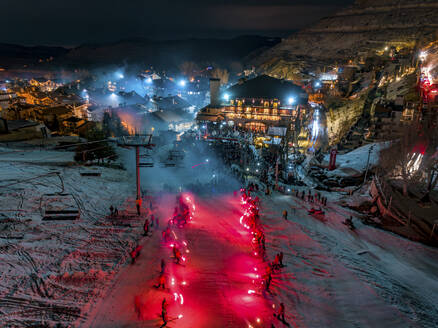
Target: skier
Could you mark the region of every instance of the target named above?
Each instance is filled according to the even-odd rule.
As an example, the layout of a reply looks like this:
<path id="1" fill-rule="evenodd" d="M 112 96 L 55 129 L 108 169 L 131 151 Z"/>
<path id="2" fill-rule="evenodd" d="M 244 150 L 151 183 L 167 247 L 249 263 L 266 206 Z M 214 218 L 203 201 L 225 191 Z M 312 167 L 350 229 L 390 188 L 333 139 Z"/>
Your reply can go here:
<path id="1" fill-rule="evenodd" d="M 260 239 L 261 239 L 261 246 L 263 251 L 267 250 L 266 249 L 265 244 L 265 237 L 263 232 Z"/>
<path id="2" fill-rule="evenodd" d="M 274 270 L 279 269 L 280 265 L 279 258 L 279 254 L 276 254 L 276 255 L 273 262 L 272 263 L 272 267 Z"/>
<path id="3" fill-rule="evenodd" d="M 164 274 L 165 270 L 165 263 L 164 259 L 161 259 L 161 267 L 160 274 Z"/>
<path id="4" fill-rule="evenodd" d="M 266 274 L 265 279 L 265 287 L 266 291 L 269 291 L 271 280 L 272 282 L 272 273 L 270 272 Z"/>
<path id="5" fill-rule="evenodd" d="M 113 206 L 111 205 L 109 209 L 110 209 L 110 216 L 113 216 L 114 210 Z"/>
<path id="6" fill-rule="evenodd" d="M 166 281 L 164 273 L 161 273 L 158 279 L 158 285 L 154 285 L 155 288 L 159 289 L 161 286 L 164 290 L 165 288 L 165 281 Z"/>
<path id="7" fill-rule="evenodd" d="M 135 313 L 136 311 L 138 318 L 139 319 L 140 319 L 142 315 L 142 310 L 141 312 L 142 308 L 141 303 L 140 296 L 136 295 L 134 298 Z"/>
<path id="8" fill-rule="evenodd" d="M 165 242 L 168 242 L 170 239 L 170 228 L 168 227 L 162 232 L 162 236 Z"/>
<path id="9" fill-rule="evenodd" d="M 284 267 L 283 262 L 283 253 L 282 250 L 279 254 L 279 263 L 280 267 Z"/>
<path id="10" fill-rule="evenodd" d="M 163 324 L 159 327 L 161 328 L 166 326 L 168 322 L 167 305 L 168 305 L 166 299 L 167 298 L 163 298 L 162 304 L 161 319 L 163 320 Z"/>
<path id="11" fill-rule="evenodd" d="M 288 213 L 287 210 L 284 210 L 283 213 L 283 219 L 286 220 L 287 220 Z"/>
<path id="12" fill-rule="evenodd" d="M 150 225 L 149 219 L 146 219 L 144 223 L 144 236 L 147 236 L 149 231 L 149 223 Z"/>
<path id="13" fill-rule="evenodd" d="M 180 264 L 181 260 L 181 255 L 182 257 L 180 250 L 175 246 L 173 246 L 173 254 L 176 260 L 176 264 Z"/>
<path id="14" fill-rule="evenodd" d="M 131 260 L 132 260 L 131 264 L 135 264 L 135 262 L 137 255 L 136 248 L 135 248 L 130 252 Z"/>
<path id="15" fill-rule="evenodd" d="M 136 202 L 137 215 L 140 215 L 140 210 L 142 202 L 141 198 L 137 197 Z"/>
<path id="16" fill-rule="evenodd" d="M 119 214 L 118 209 L 119 208 L 115 207 L 114 212 L 114 216 L 118 217 Z"/>
<path id="17" fill-rule="evenodd" d="M 277 317 L 280 321 L 285 322 L 285 308 L 283 303 L 280 303 L 279 310 L 277 316 Z"/>

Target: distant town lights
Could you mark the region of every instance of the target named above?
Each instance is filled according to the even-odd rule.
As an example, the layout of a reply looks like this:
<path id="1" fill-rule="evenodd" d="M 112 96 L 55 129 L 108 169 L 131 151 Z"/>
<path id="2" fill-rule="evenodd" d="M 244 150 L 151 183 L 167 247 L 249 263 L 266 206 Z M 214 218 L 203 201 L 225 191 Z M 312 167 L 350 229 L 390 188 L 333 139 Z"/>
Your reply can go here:
<path id="1" fill-rule="evenodd" d="M 185 80 L 181 80 L 180 79 L 179 84 L 181 87 L 185 87 L 186 83 L 186 81 Z"/>
<path id="2" fill-rule="evenodd" d="M 231 96 L 227 93 L 226 92 L 223 96 L 223 98 L 227 101 L 229 101 L 230 97 Z"/>
<path id="3" fill-rule="evenodd" d="M 115 93 L 111 93 L 110 97 L 112 98 L 116 98 L 116 94 Z"/>
<path id="4" fill-rule="evenodd" d="M 288 103 L 289 105 L 293 105 L 296 101 L 297 100 L 293 97 L 289 97 L 288 99 Z"/>
<path id="5" fill-rule="evenodd" d="M 151 82 L 152 84 L 152 78 L 150 77 L 149 76 L 146 80 L 146 82 L 150 84 Z"/>

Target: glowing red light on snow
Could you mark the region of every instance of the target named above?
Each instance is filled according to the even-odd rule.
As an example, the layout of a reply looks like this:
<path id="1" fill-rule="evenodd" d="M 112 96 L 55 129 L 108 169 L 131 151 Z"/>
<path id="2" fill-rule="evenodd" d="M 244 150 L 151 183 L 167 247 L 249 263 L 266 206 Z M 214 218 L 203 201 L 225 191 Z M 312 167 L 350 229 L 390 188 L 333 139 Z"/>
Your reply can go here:
<path id="1" fill-rule="evenodd" d="M 257 275 L 256 274 L 256 278 L 259 278 L 261 276 Z"/>
<path id="2" fill-rule="evenodd" d="M 275 304 L 274 305 L 273 303 L 272 308 L 275 308 Z"/>
<path id="3" fill-rule="evenodd" d="M 186 253 L 189 253 L 189 250 L 187 248 Z"/>
<path id="4" fill-rule="evenodd" d="M 183 257 L 182 255 L 182 259 L 185 263 L 186 259 L 184 256 Z"/>
<path id="5" fill-rule="evenodd" d="M 254 271 L 257 271 L 257 269 L 258 268 L 254 267 Z"/>
<path id="6" fill-rule="evenodd" d="M 178 315 L 178 319 L 180 319 L 184 317 L 182 316 L 184 315 L 180 314 Z"/>
<path id="7" fill-rule="evenodd" d="M 174 244 L 170 244 L 170 247 L 173 248 L 174 246 Z"/>
<path id="8" fill-rule="evenodd" d="M 171 285 L 175 285 L 175 281 L 173 277 L 171 280 Z"/>
<path id="9" fill-rule="evenodd" d="M 183 280 L 182 285 L 186 285 L 187 284 L 185 280 L 184 282 Z"/>
<path id="10" fill-rule="evenodd" d="M 256 252 L 254 252 L 254 255 L 257 256 L 259 254 Z"/>
<path id="11" fill-rule="evenodd" d="M 250 294 L 255 294 L 255 291 L 253 290 L 248 290 L 248 294 L 249 294 L 252 295 Z"/>
<path id="12" fill-rule="evenodd" d="M 260 323 L 261 322 L 260 318 L 257 318 L 256 321 L 258 323 Z"/>
<path id="13" fill-rule="evenodd" d="M 184 301 L 184 299 L 182 295 L 183 294 L 179 294 L 180 298 L 180 304 L 183 305 Z"/>
<path id="14" fill-rule="evenodd" d="M 174 293 L 174 297 L 175 299 L 173 300 L 177 301 L 178 297 L 178 294 L 176 293 Z"/>
<path id="15" fill-rule="evenodd" d="M 183 243 L 186 247 L 187 245 L 186 241 L 183 241 Z"/>

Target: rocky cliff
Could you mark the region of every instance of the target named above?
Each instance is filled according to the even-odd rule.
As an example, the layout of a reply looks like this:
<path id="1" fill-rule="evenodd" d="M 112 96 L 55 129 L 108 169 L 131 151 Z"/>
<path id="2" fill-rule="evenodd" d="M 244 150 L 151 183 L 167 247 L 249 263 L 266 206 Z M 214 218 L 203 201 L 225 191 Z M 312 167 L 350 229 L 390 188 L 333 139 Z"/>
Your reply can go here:
<path id="1" fill-rule="evenodd" d="M 354 5 L 332 16 L 321 19 L 318 23 L 291 36 L 260 56 L 257 63 L 264 70 L 268 72 L 274 67 L 278 72 L 280 62 L 287 63 L 314 60 L 343 60 L 354 57 L 360 52 L 374 51 L 388 45 L 413 47 L 418 43 L 423 43 L 437 39 L 438 23 L 438 1 L 434 0 L 357 0 Z"/>

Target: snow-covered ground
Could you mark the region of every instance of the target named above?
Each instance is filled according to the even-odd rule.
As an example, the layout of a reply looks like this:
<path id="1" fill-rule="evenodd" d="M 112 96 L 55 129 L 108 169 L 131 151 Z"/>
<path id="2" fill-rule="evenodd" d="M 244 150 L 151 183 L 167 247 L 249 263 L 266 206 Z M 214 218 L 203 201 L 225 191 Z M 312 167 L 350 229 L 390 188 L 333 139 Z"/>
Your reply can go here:
<path id="1" fill-rule="evenodd" d="M 350 176 L 359 175 L 366 170 L 366 167 L 369 154 L 369 168 L 373 167 L 378 164 L 379 158 L 379 153 L 382 148 L 384 148 L 387 143 L 373 143 L 358 148 L 350 152 L 343 154 L 338 154 L 336 158 L 336 169 L 332 171 L 327 171 L 327 176 Z M 328 154 L 324 156 L 324 161 L 327 165 L 330 159 L 330 155 Z M 370 150 L 371 146 L 372 148 L 371 153 Z"/>
<path id="2" fill-rule="evenodd" d="M 286 267 L 274 274 L 270 294 L 261 290 L 257 273 L 263 273 L 267 265 L 261 258 L 252 254 L 249 235 L 238 222 L 242 212 L 239 202 L 230 194 L 207 199 L 194 196 L 197 212 L 194 221 L 183 229 L 173 229 L 178 240 L 188 242 L 187 262 L 182 266 L 174 264 L 170 247 L 161 241 L 161 233 L 155 232 L 144 240 L 142 254 L 137 263 L 123 270 L 110 291 L 95 307 L 92 315 L 82 327 L 158 327 L 161 322 L 159 315 L 163 297 L 169 302 L 169 314 L 176 322 L 169 322 L 169 327 L 270 327 L 284 326 L 271 315 L 282 301 L 286 306 L 286 321 L 293 327 L 436 327 L 438 323 L 437 305 L 438 297 L 438 250 L 414 243 L 393 234 L 364 225 L 355 219 L 356 230 L 352 232 L 341 222 L 352 213 L 330 202 L 325 209 L 326 215 L 318 218 L 308 215 L 309 204 L 292 196 L 258 194 L 262 199 L 262 223 L 266 234 L 268 261 L 272 261 L 276 253 L 283 251 Z M 166 260 L 167 286 L 165 290 L 157 290 L 152 286 L 157 283 L 161 259 Z M 167 201 L 160 203 L 160 217 L 169 217 L 174 196 L 169 196 Z M 139 318 L 135 311 L 134 300 L 138 296 L 143 311 Z M 281 213 L 286 208 L 289 213 L 288 221 L 282 220 Z M 183 306 L 175 293 L 184 297 Z M 332 193 L 330 198 L 335 201 L 337 196 Z M 248 290 L 254 290 L 255 294 L 248 294 Z"/>
<path id="3" fill-rule="evenodd" d="M 122 209 L 134 192 L 132 185 L 132 178 L 124 171 L 100 167 L 101 177 L 84 177 L 79 174 L 90 169 L 71 165 L 73 156 L 73 152 L 29 150 L 24 151 L 2 148 L 0 154 L 0 327 L 45 327 L 57 324 L 61 327 L 74 326 L 74 322 L 86 315 L 88 301 L 99 296 L 103 289 L 124 262 L 131 246 L 139 235 L 136 222 L 130 227 L 126 225 L 114 225 L 106 216 L 112 203 Z M 43 221 L 44 206 L 54 202 L 64 202 L 72 208 L 79 208 L 80 218 L 76 220 L 64 221 Z"/>
<path id="4" fill-rule="evenodd" d="M 402 238 L 396 235 L 364 225 L 358 220 L 353 220 L 357 228 L 353 233 L 341 222 L 352 213 L 330 202 L 325 209 L 325 217 L 315 217 L 308 215 L 307 211 L 311 205 L 292 196 L 277 195 L 267 198 L 262 195 L 262 217 L 267 235 L 267 247 L 272 259 L 277 251 L 284 251 L 287 265 L 274 279 L 275 292 L 287 306 L 289 320 L 296 327 L 438 327 L 438 250 Z M 287 222 L 281 219 L 281 211 L 286 208 L 290 214 Z M 334 193 L 330 193 L 332 199 L 336 198 Z"/>
<path id="5" fill-rule="evenodd" d="M 194 221 L 182 229 L 174 228 L 174 236 L 181 245 L 187 260 L 183 266 L 173 264 L 171 244 L 162 242 L 161 230 L 173 210 L 175 195 L 169 194 L 159 198 L 155 208 L 161 226 L 149 237 L 140 237 L 143 221 L 134 215 L 132 199 L 134 181 L 126 171 L 102 169 L 102 177 L 82 177 L 80 173 L 84 168 L 69 165 L 72 153 L 51 151 L 52 163 L 46 152 L 0 154 L 0 327 L 40 326 L 83 327 L 158 327 L 162 299 L 167 298 L 169 316 L 174 319 L 167 327 L 272 327 L 284 326 L 271 315 L 282 301 L 285 305 L 287 322 L 293 327 L 438 327 L 438 250 L 402 238 L 396 235 L 365 225 L 355 218 L 356 231 L 350 231 L 342 222 L 345 218 L 355 214 L 337 205 L 341 195 L 327 192 L 329 203 L 323 217 L 310 216 L 307 211 L 312 205 L 290 195 L 281 195 L 275 192 L 270 196 L 259 193 L 261 200 L 261 221 L 266 237 L 267 259 L 253 254 L 250 235 L 239 222 L 243 207 L 232 192 L 211 196 L 191 195 L 196 207 Z M 146 190 L 160 189 L 165 180 L 177 186 L 196 181 L 198 174 L 208 177 L 214 170 L 198 158 L 193 165 L 167 171 L 156 169 L 143 172 Z M 61 192 L 69 194 L 77 201 L 81 216 L 76 221 L 42 221 L 41 200 Z M 259 275 L 279 251 L 284 251 L 285 267 L 274 274 L 270 293 L 261 291 Z M 166 262 L 167 289 L 159 291 L 152 287 L 157 281 L 161 258 Z M 340 156 L 340 163 L 357 165 L 369 151 L 363 147 L 353 158 L 354 152 Z M 126 220 L 113 222 L 106 217 L 110 204 L 126 209 Z M 136 264 L 129 264 L 128 253 L 138 241 L 143 248 Z M 135 310 L 134 302 L 136 298 L 142 309 L 140 319 Z M 282 219 L 281 213 L 285 208 L 289 213 L 288 221 Z M 185 172 L 179 181 L 179 171 Z"/>

